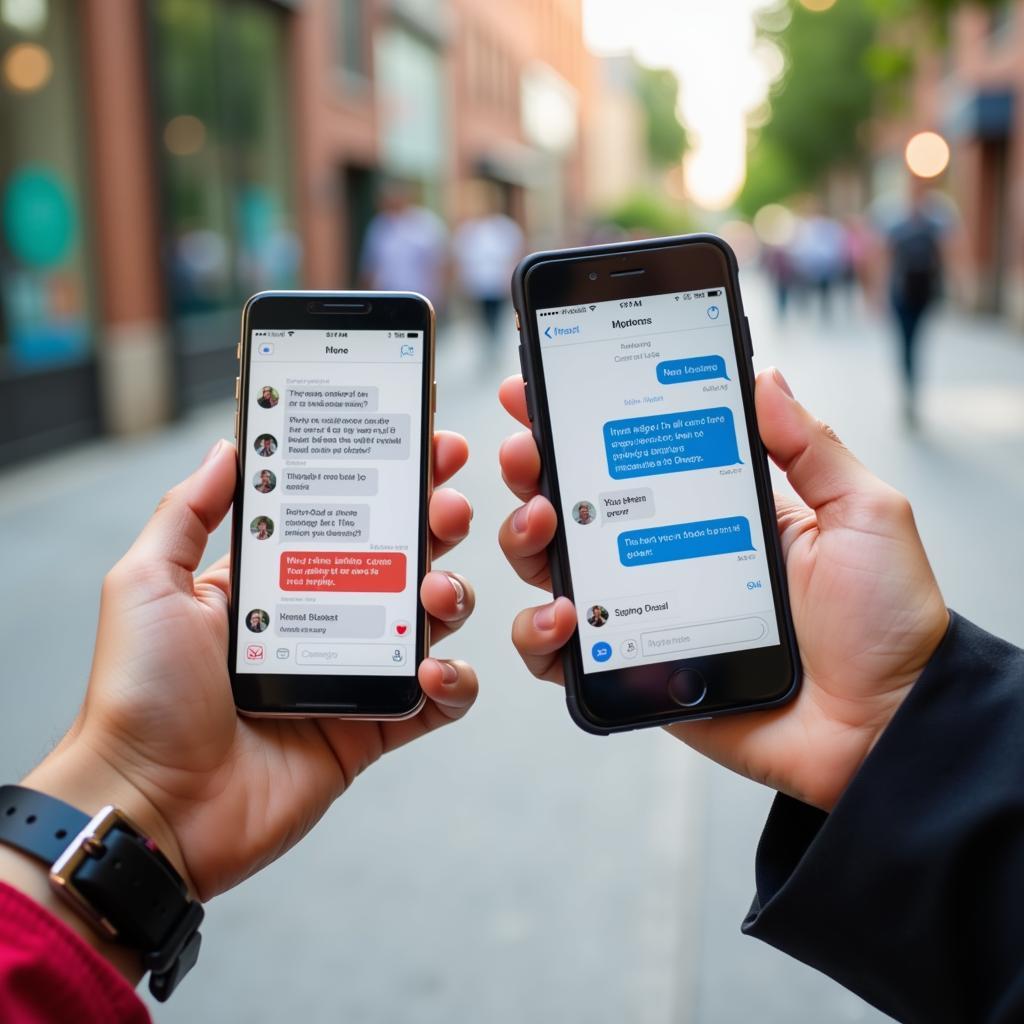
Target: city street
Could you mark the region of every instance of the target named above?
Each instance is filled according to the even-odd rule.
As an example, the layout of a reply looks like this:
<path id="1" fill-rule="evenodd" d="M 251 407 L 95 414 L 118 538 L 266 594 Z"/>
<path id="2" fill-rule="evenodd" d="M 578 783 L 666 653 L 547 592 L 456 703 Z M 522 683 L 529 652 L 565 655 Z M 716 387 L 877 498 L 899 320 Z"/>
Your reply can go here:
<path id="1" fill-rule="evenodd" d="M 474 662 L 483 684 L 479 704 L 465 720 L 389 757 L 364 774 L 303 844 L 256 878 L 209 904 L 201 961 L 169 1004 L 153 1007 L 157 1024 L 233 1021 L 317 1024 L 511 1024 L 522 1021 L 651 1024 L 821 1024 L 886 1020 L 834 983 L 738 931 L 753 892 L 753 858 L 771 794 L 704 761 L 659 730 L 597 739 L 572 726 L 557 688 L 530 679 L 511 646 L 508 630 L 515 610 L 537 598 L 503 563 L 494 536 L 513 503 L 497 475 L 496 452 L 502 437 L 515 428 L 493 397 L 500 378 L 518 368 L 513 330 L 493 361 L 465 322 L 441 333 L 437 424 L 469 435 L 474 455 L 454 483 L 475 505 L 473 535 L 442 564 L 470 575 L 478 590 L 478 614 L 439 650 Z M 1024 621 L 1014 579 L 1024 578 L 1019 526 L 1024 493 L 1024 340 L 998 323 L 946 313 L 925 326 L 925 403 L 918 435 L 908 435 L 901 421 L 891 335 L 876 315 L 838 301 L 828 322 L 815 307 L 778 322 L 765 283 L 755 275 L 745 284 L 757 366 L 780 364 L 797 397 L 825 420 L 872 469 L 908 494 L 948 604 L 995 633 L 1024 644 Z M 0 475 L 0 534 L 4 538 L 6 589 L 0 628 L 5 670 L 0 696 L 0 780 L 14 779 L 43 754 L 72 720 L 87 678 L 101 578 L 134 536 L 166 488 L 197 465 L 216 436 L 231 435 L 232 407 L 226 399 L 159 433 L 130 440 L 93 441 Z M 209 561 L 227 549 L 226 527 L 213 538 Z"/>

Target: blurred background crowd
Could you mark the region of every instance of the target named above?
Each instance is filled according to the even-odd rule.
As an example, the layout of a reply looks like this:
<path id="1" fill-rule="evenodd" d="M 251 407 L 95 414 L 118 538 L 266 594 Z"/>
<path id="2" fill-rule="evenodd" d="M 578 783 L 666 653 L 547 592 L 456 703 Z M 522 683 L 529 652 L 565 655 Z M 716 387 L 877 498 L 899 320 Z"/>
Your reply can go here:
<path id="1" fill-rule="evenodd" d="M 705 763 L 659 733 L 594 740 L 572 727 L 556 691 L 528 681 L 506 637 L 514 609 L 535 599 L 500 560 L 493 536 L 512 503 L 498 479 L 494 453 L 510 429 L 493 399 L 498 379 L 518 369 L 507 284 L 513 264 L 529 249 L 697 230 L 721 232 L 737 249 L 758 366 L 778 361 L 800 399 L 831 423 L 873 469 L 909 494 L 947 601 L 991 630 L 1024 643 L 1015 580 L 1024 575 L 1019 526 L 1024 476 L 1024 0 L 122 0 L 0 0 L 0 537 L 4 537 L 0 775 L 17 779 L 70 723 L 88 670 L 100 581 L 162 495 L 230 425 L 240 304 L 259 288 L 419 288 L 439 307 L 438 424 L 471 434 L 475 454 L 456 482 L 477 507 L 473 534 L 451 565 L 472 574 L 481 600 L 472 624 L 441 651 L 479 662 L 482 698 L 467 721 L 373 769 L 293 854 L 211 907 L 202 962 L 157 1020 L 409 1022 L 590 1020 L 639 1024 L 872 1021 L 880 1017 L 834 985 L 737 933 L 752 894 L 752 852 L 770 795 Z M 222 527 L 210 553 L 227 549 Z"/>
<path id="2" fill-rule="evenodd" d="M 269 287 L 417 286 L 446 311 L 479 312 L 492 335 L 511 264 L 529 248 L 702 228 L 725 232 L 746 258 L 760 244 L 781 307 L 814 291 L 827 307 L 832 293 L 859 287 L 882 299 L 884 242 L 910 201 L 910 176 L 941 188 L 943 292 L 967 309 L 997 313 L 1016 326 L 1024 325 L 1024 206 L 1015 187 L 1024 156 L 1021 103 L 1014 101 L 1024 73 L 1024 35 L 1016 2 L 967 5 L 951 0 L 821 0 L 766 5 L 760 0 L 732 0 L 717 10 L 644 0 L 626 10 L 610 0 L 522 0 L 500 4 L 477 0 L 3 0 L 0 4 L 0 203 L 0 352 L 1 464 L 99 433 L 144 430 L 227 391 L 239 304 L 250 292 Z"/>

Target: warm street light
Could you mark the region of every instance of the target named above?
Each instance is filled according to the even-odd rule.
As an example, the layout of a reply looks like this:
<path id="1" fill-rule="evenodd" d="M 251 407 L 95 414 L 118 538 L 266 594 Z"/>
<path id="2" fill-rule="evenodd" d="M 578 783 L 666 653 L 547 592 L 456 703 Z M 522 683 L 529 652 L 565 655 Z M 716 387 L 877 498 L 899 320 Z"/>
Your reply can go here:
<path id="1" fill-rule="evenodd" d="M 49 52 L 43 47 L 35 43 L 26 42 L 16 44 L 8 50 L 3 59 L 3 74 L 9 87 L 16 92 L 27 93 L 35 92 L 45 86 L 52 76 L 53 62 Z"/>
<path id="2" fill-rule="evenodd" d="M 950 158 L 950 148 L 945 139 L 935 132 L 926 131 L 915 134 L 908 142 L 905 151 L 905 160 L 908 167 L 913 174 L 921 178 L 935 178 L 947 168 Z"/>

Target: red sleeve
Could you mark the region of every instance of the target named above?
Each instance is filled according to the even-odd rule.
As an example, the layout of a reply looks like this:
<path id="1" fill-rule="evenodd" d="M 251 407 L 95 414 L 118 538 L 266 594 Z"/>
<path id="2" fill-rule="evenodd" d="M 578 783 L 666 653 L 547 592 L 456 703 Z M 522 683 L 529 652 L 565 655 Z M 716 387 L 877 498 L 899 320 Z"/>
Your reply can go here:
<path id="1" fill-rule="evenodd" d="M 62 1024 L 73 1021 L 77 1024 L 150 1024 L 149 1014 L 131 986 L 101 955 L 70 929 L 22 893 L 0 882 L 0 1020 L 5 1024 Z"/>

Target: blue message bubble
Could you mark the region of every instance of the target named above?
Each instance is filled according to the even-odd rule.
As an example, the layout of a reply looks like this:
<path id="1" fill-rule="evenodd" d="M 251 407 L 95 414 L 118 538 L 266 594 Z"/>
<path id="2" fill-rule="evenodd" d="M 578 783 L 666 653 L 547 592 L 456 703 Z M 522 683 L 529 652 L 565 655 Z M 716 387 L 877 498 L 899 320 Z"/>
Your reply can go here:
<path id="1" fill-rule="evenodd" d="M 719 355 L 708 355 L 706 356 L 662 361 L 657 364 L 656 369 L 658 381 L 663 384 L 672 384 L 713 379 L 731 380 L 727 375 L 725 359 Z"/>
<path id="2" fill-rule="evenodd" d="M 740 464 L 732 410 L 724 406 L 706 409 L 612 421 L 604 423 L 603 432 L 609 476 L 616 480 Z"/>
<path id="3" fill-rule="evenodd" d="M 739 516 L 622 532 L 617 538 L 620 563 L 625 566 L 647 565 L 707 556 L 755 550 L 752 543 L 749 522 L 746 517 Z"/>

